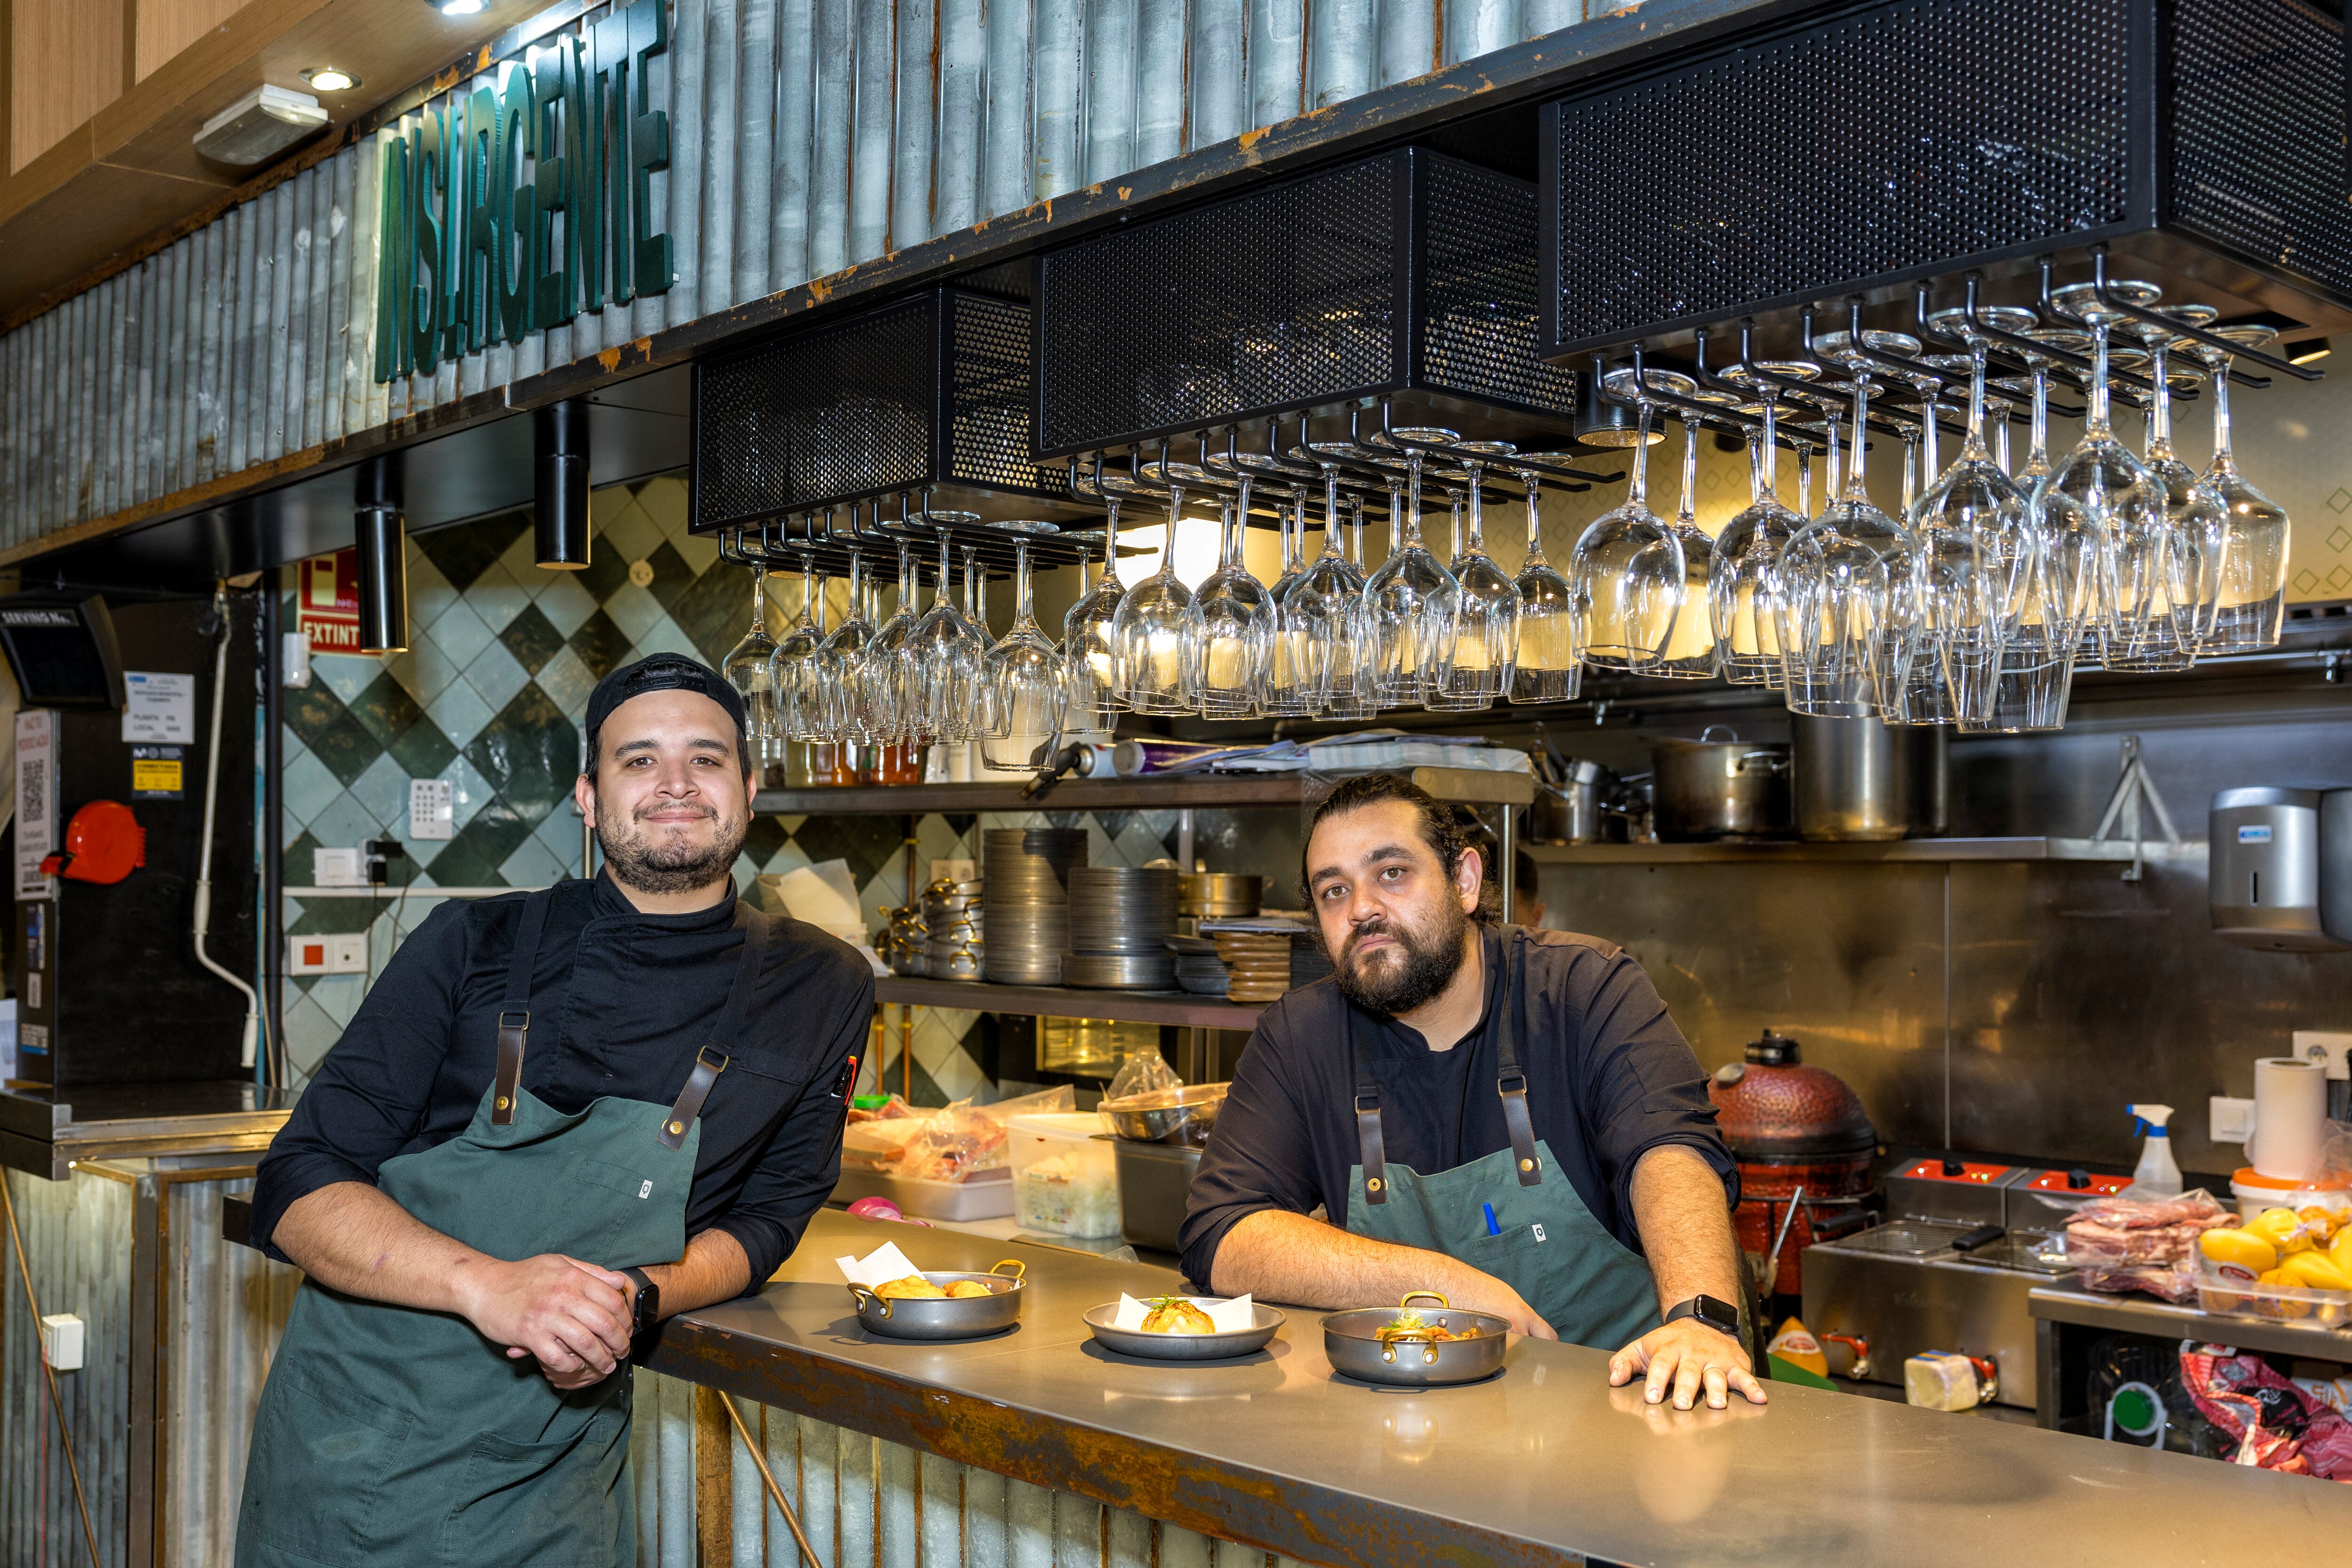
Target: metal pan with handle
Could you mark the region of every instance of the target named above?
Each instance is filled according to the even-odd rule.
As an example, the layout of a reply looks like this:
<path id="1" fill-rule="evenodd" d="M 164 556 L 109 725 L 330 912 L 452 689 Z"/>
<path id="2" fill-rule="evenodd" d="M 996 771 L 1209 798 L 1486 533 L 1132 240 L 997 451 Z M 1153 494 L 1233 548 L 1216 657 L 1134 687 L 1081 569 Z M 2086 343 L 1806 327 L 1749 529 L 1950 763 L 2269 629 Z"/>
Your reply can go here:
<path id="1" fill-rule="evenodd" d="M 943 1289 L 958 1282 L 976 1282 L 987 1288 L 986 1295 L 941 1298 L 894 1298 L 882 1296 L 865 1285 L 848 1285 L 861 1325 L 869 1332 L 893 1338 L 931 1341 L 962 1340 L 996 1332 L 1013 1326 L 1020 1316 L 1026 1264 L 1009 1258 L 996 1263 L 986 1272 L 923 1272 L 919 1277 Z"/>
<path id="2" fill-rule="evenodd" d="M 1363 1381 L 1412 1386 L 1427 1386 L 1469 1383 L 1490 1376 L 1502 1367 L 1507 1342 L 1508 1321 L 1496 1314 L 1452 1309 L 1446 1296 L 1433 1290 L 1415 1290 L 1403 1295 L 1397 1308 L 1361 1308 L 1329 1314 L 1322 1320 L 1327 1357 L 1335 1371 Z M 1381 1332 L 1416 1300 L 1433 1300 L 1440 1310 L 1420 1312 L 1421 1320 L 1451 1334 L 1469 1333 L 1470 1337 L 1435 1340 Z"/>

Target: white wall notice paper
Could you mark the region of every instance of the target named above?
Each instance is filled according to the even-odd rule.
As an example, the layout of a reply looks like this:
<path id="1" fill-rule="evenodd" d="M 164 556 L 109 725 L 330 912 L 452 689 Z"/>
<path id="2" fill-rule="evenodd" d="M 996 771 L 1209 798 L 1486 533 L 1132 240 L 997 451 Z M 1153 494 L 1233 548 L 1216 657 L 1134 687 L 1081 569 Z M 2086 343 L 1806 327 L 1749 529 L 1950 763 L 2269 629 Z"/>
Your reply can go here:
<path id="1" fill-rule="evenodd" d="M 24 710 L 16 713 L 14 729 L 16 766 L 15 898 L 19 900 L 46 899 L 54 895 L 54 879 L 40 871 L 42 860 L 56 850 L 58 826 L 55 794 L 57 714 L 49 710 Z"/>
<path id="2" fill-rule="evenodd" d="M 126 701 L 121 716 L 121 740 L 125 742 L 191 744 L 195 742 L 195 678 L 193 674 L 129 671 L 124 675 Z"/>

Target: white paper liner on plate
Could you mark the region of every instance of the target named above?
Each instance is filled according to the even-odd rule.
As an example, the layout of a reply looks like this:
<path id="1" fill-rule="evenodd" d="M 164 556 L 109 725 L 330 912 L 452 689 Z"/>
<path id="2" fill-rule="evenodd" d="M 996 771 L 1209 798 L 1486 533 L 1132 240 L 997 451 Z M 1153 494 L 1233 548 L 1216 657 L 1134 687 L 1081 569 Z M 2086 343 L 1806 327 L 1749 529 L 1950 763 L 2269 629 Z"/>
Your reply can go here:
<path id="1" fill-rule="evenodd" d="M 1255 1324 L 1251 1296 L 1245 1294 L 1229 1300 L 1194 1297 L 1183 1298 L 1210 1316 L 1215 1333 L 1247 1331 Z M 1121 1331 L 1140 1331 L 1151 1309 L 1147 1303 L 1122 1293 L 1112 1326 Z"/>
<path id="2" fill-rule="evenodd" d="M 835 1260 L 847 1282 L 874 1289 L 891 1281 L 904 1279 L 919 1272 L 894 1243 L 887 1242 L 863 1259 L 845 1256 Z"/>

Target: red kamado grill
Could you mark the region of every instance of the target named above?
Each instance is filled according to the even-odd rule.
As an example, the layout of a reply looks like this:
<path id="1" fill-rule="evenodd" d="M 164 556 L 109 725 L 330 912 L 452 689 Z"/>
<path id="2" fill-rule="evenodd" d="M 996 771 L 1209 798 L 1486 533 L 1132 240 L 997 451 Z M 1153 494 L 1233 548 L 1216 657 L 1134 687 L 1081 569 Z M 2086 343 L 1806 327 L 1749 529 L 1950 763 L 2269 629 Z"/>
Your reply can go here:
<path id="1" fill-rule="evenodd" d="M 1799 1041 L 1767 1029 L 1762 1038 L 1745 1047 L 1744 1062 L 1726 1064 L 1714 1074 L 1707 1089 L 1741 1174 L 1742 1196 L 1734 1217 L 1740 1247 L 1761 1259 L 1769 1256 L 1782 1224 L 1788 1222 L 1770 1292 L 1794 1296 L 1801 1292 L 1800 1258 L 1804 1247 L 1862 1223 L 1862 1198 L 1870 1192 L 1878 1136 L 1857 1096 L 1839 1077 L 1824 1069 L 1801 1064 Z M 1803 1194 L 1794 1220 L 1788 1223 L 1790 1202 L 1801 1187 Z"/>

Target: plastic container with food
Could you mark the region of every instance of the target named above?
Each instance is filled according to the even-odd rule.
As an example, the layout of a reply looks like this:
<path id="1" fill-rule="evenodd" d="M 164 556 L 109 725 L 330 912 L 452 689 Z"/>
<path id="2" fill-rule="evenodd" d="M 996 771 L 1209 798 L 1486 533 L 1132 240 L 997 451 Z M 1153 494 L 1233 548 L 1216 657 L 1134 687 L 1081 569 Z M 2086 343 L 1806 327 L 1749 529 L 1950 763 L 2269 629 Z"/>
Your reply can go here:
<path id="1" fill-rule="evenodd" d="M 1081 1113 L 1037 1113 L 1013 1117 L 1008 1123 L 1015 1222 L 1021 1228 L 1088 1238 L 1117 1237 L 1122 1226 L 1116 1159 L 1108 1142 L 1097 1137 L 1100 1126 L 1095 1115 Z"/>
<path id="2" fill-rule="evenodd" d="M 2257 1275 L 2237 1263 L 2218 1264 L 2210 1258 L 2201 1260 L 2198 1281 L 2199 1303 L 2205 1311 L 2291 1321 L 2305 1321 L 2331 1329 L 2352 1323 L 2352 1290 L 2326 1289 L 2288 1283 L 2275 1269 Z"/>
<path id="3" fill-rule="evenodd" d="M 2267 1176 L 2249 1166 L 2237 1169 L 2231 1184 L 2231 1192 L 2239 1205 L 2242 1223 L 2251 1224 L 2267 1208 L 2284 1207 L 2298 1211 L 2314 1206 L 2333 1210 L 2340 1218 L 2352 1215 L 2352 1185 L 2335 1176 L 2305 1181 Z"/>

